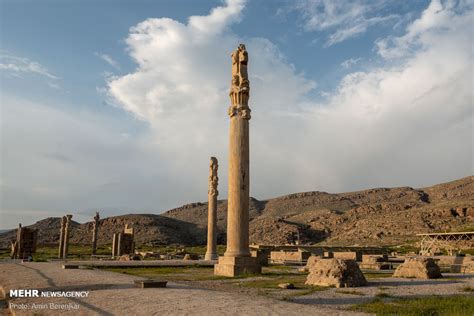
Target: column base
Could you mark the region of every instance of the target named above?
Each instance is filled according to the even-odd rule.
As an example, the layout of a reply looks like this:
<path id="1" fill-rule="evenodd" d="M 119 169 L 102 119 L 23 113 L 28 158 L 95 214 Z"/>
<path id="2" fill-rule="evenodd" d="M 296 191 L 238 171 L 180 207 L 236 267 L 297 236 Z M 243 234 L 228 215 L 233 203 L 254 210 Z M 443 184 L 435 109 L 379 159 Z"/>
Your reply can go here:
<path id="1" fill-rule="evenodd" d="M 257 258 L 251 257 L 232 257 L 220 256 L 218 263 L 214 267 L 214 275 L 233 277 L 244 274 L 261 274 L 261 267 L 258 262 Z"/>
<path id="2" fill-rule="evenodd" d="M 217 253 L 206 253 L 204 259 L 205 260 L 218 260 L 219 257 Z"/>

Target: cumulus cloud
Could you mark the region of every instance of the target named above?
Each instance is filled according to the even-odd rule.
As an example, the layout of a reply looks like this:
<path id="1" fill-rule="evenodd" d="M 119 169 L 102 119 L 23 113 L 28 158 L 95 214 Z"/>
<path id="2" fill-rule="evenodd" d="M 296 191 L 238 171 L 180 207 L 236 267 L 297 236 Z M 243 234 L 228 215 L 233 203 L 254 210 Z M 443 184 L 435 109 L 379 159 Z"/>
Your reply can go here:
<path id="1" fill-rule="evenodd" d="M 16 75 L 25 74 L 34 74 L 43 76 L 55 80 L 60 79 L 56 75 L 52 74 L 46 67 L 35 61 L 32 61 L 27 58 L 21 57 L 5 54 L 0 54 L 0 70 L 16 74 Z"/>
<path id="2" fill-rule="evenodd" d="M 251 122 L 252 190 L 254 195 L 262 197 L 302 190 L 321 189 L 339 191 L 378 185 L 423 185 L 471 174 L 472 91 L 469 85 L 472 68 L 472 57 L 469 38 L 469 22 L 473 11 L 447 4 L 434 11 L 435 1 L 407 29 L 406 36 L 390 39 L 393 49 L 402 49 L 410 37 L 410 45 L 416 49 L 396 60 L 387 61 L 386 65 L 347 75 L 323 103 L 314 101 L 308 93 L 316 87 L 316 83 L 299 74 L 271 42 L 261 38 L 246 39 L 250 56 L 251 106 L 253 113 Z M 127 41 L 132 57 L 138 66 L 135 72 L 109 81 L 109 94 L 123 108 L 150 125 L 154 144 L 164 158 L 161 166 L 199 186 L 203 186 L 204 172 L 195 171 L 204 168 L 210 155 L 218 155 L 225 178 L 226 165 L 227 97 L 230 75 L 230 53 L 242 39 L 232 32 L 228 25 L 240 19 L 243 6 L 241 2 L 228 1 L 225 6 L 213 10 L 210 15 L 190 18 L 187 25 L 167 18 L 149 19 L 132 28 Z M 332 17 L 316 23 L 318 28 L 328 28 L 366 17 L 368 8 L 355 3 L 347 16 L 339 17 L 337 4 L 322 3 Z M 429 14 L 446 14 L 450 19 L 437 19 Z M 432 26 L 424 21 L 434 19 Z"/>
<path id="3" fill-rule="evenodd" d="M 386 5 L 386 1 L 380 1 L 376 3 L 372 1 L 364 0 L 347 1 L 345 0 L 299 0 L 291 7 L 290 11 L 296 10 L 302 15 L 303 21 L 304 29 L 308 31 L 325 31 L 329 33 L 324 46 L 331 46 L 364 33 L 371 27 L 389 22 L 398 18 L 397 14 L 383 15 L 378 11 Z"/>

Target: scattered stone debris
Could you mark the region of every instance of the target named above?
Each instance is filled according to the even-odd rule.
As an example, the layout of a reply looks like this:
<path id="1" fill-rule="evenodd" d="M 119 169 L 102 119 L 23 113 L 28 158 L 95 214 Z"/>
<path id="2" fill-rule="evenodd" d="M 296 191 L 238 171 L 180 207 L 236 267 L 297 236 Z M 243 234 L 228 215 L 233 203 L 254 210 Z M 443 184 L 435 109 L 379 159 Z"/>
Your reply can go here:
<path id="1" fill-rule="evenodd" d="M 427 279 L 433 279 L 442 277 L 439 266 L 437 265 L 435 260 L 432 258 L 412 257 L 414 258 L 407 258 L 404 263 L 397 267 L 392 277 L 408 278 Z"/>
<path id="2" fill-rule="evenodd" d="M 198 260 L 199 258 L 200 257 L 196 254 L 185 254 L 183 260 Z"/>
<path id="3" fill-rule="evenodd" d="M 278 283 L 278 287 L 284 289 L 295 289 L 295 287 L 293 283 L 280 283 L 279 285 Z"/>
<path id="4" fill-rule="evenodd" d="M 123 255 L 119 257 L 118 256 L 118 261 L 130 261 L 141 260 L 141 257 L 139 255 L 135 254 L 125 254 L 127 255 Z"/>
<path id="5" fill-rule="evenodd" d="M 366 285 L 367 282 L 356 261 L 348 259 L 336 259 L 316 259 L 314 264 L 309 267 L 309 274 L 305 283 L 310 285 L 329 286 L 334 286 L 338 288 L 343 287 L 357 287 Z"/>

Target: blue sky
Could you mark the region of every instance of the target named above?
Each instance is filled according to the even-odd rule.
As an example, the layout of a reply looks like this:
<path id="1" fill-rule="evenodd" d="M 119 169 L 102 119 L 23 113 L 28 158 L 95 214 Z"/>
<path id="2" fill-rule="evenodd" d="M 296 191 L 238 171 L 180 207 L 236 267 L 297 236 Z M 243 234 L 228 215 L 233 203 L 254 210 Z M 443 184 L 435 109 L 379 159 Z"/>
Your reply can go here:
<path id="1" fill-rule="evenodd" d="M 257 198 L 267 198 L 293 192 L 315 190 L 338 192 L 381 186 L 423 186 L 472 175 L 472 35 L 473 1 L 336 1 L 314 0 L 287 1 L 241 0 L 215 1 L 19 1 L 1 0 L 1 40 L 0 63 L 2 116 L 1 228 L 12 227 L 19 221 L 28 224 L 47 216 L 58 216 L 67 211 L 74 213 L 77 220 L 85 221 L 98 209 L 106 215 L 131 212 L 158 212 L 187 203 L 206 200 L 208 158 L 214 154 L 220 161 L 220 198 L 226 198 L 227 94 L 230 77 L 229 53 L 241 42 L 246 42 L 250 56 L 252 125 L 251 138 L 251 194 Z"/>

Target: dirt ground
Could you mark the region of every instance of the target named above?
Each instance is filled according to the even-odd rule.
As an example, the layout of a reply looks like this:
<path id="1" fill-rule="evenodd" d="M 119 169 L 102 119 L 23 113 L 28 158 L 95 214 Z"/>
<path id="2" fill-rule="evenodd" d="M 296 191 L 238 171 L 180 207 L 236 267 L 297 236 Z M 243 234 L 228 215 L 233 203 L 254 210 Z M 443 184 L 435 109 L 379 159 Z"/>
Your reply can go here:
<path id="1" fill-rule="evenodd" d="M 51 291 L 89 291 L 89 296 L 81 298 L 13 298 L 4 304 L 3 313 L 7 313 L 8 304 L 16 304 L 10 310 L 16 315 L 54 315 L 58 314 L 91 315 L 302 315 L 358 315 L 347 310 L 351 305 L 368 302 L 380 295 L 387 295 L 393 297 L 409 297 L 439 295 L 468 294 L 463 290 L 467 287 L 474 288 L 474 275 L 444 274 L 444 279 L 432 280 L 400 279 L 389 277 L 370 279 L 367 287 L 339 289 L 331 288 L 318 291 L 267 289 L 244 285 L 260 282 L 265 282 L 272 279 L 264 276 L 232 280 L 186 280 L 163 274 L 162 279 L 172 280 L 165 289 L 137 289 L 133 282 L 143 277 L 101 270 L 81 269 L 71 269 L 65 270 L 61 268 L 62 262 L 36 263 L 0 263 L 0 286 L 6 294 L 11 289 L 39 289 Z M 51 309 L 48 303 L 65 304 L 53 306 L 71 309 Z"/>
<path id="2" fill-rule="evenodd" d="M 344 315 L 352 313 L 314 306 L 297 304 L 259 296 L 251 297 L 242 293 L 227 292 L 198 288 L 186 284 L 169 283 L 167 288 L 158 289 L 143 289 L 135 288 L 133 281 L 142 278 L 138 277 L 99 270 L 76 269 L 62 270 L 60 261 L 46 263 L 0 263 L 0 284 L 4 292 L 8 293 L 10 289 L 32 289 L 72 291 L 91 291 L 87 298 L 18 298 L 10 299 L 8 304 L 14 304 L 19 308 L 11 309 L 14 315 L 61 315 L 65 314 L 78 315 L 299 315 L 303 314 L 312 315 Z M 55 310 L 48 307 L 43 308 L 43 304 L 61 304 L 69 306 L 70 310 L 65 309 Z M 22 305 L 30 308 L 25 310 L 21 309 Z"/>

